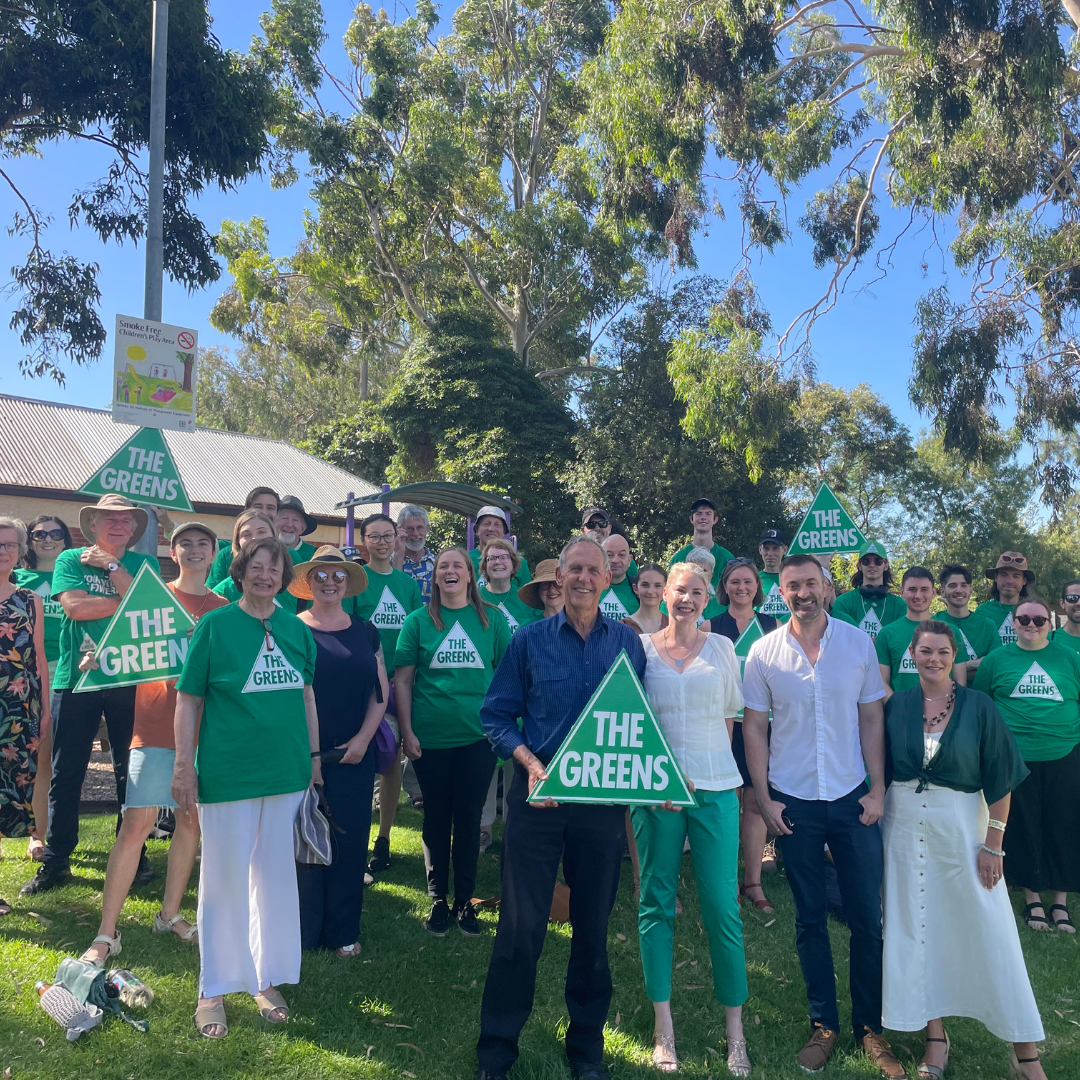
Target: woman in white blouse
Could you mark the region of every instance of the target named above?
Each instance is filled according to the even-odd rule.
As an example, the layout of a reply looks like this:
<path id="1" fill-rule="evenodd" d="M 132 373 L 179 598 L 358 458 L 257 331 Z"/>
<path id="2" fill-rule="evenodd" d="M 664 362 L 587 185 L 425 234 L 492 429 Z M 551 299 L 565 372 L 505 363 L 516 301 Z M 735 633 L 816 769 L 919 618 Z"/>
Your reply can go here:
<path id="1" fill-rule="evenodd" d="M 743 706 L 738 662 L 729 639 L 699 631 L 697 624 L 709 598 L 709 579 L 700 566 L 679 562 L 670 568 L 664 595 L 671 621 L 659 633 L 640 635 L 648 659 L 644 683 L 652 707 L 696 799 L 696 806 L 679 813 L 668 807 L 634 807 L 631 814 L 641 861 L 639 936 L 646 991 L 655 1012 L 653 1063 L 663 1072 L 678 1071 L 670 1004 L 676 894 L 685 840 L 689 839 L 703 923 L 708 935 L 715 997 L 725 1007 L 729 1070 L 735 1076 L 749 1076 L 751 1071 L 742 1024 L 742 1007 L 748 992 L 737 884 L 739 809 L 735 791 L 742 781 L 731 750 L 732 722 Z"/>

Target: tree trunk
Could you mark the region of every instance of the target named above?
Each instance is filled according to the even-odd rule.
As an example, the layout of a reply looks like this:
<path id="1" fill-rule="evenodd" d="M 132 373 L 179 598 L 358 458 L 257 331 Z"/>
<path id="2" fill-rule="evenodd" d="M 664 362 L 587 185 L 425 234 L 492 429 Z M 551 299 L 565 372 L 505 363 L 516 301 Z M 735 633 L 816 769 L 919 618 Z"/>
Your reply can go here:
<path id="1" fill-rule="evenodd" d="M 195 353 L 183 353 L 183 360 L 184 374 L 183 378 L 182 391 L 188 393 L 192 392 L 192 375 L 195 358 Z"/>

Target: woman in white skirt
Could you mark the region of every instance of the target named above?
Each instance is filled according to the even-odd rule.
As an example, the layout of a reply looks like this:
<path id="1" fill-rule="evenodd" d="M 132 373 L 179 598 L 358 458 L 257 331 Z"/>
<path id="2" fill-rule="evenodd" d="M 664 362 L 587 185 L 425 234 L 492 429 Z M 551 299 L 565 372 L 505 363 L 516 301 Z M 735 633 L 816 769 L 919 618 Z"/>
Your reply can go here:
<path id="1" fill-rule="evenodd" d="M 1028 773 L 1009 729 L 989 696 L 952 683 L 951 672 L 957 649 L 950 627 L 933 619 L 917 626 L 910 645 L 921 686 L 895 694 L 886 705 L 887 769 L 891 777 L 882 824 L 885 855 L 883 1025 L 902 1032 L 926 1029 L 926 1048 L 917 1075 L 924 1080 L 942 1080 L 951 1048 L 941 1018 L 958 1015 L 979 1020 L 995 1035 L 1013 1044 L 1012 1071 L 1023 1080 L 1047 1080 L 1034 1045 L 1045 1037 L 1026 968 L 1002 870 L 1003 842 L 1012 792 Z"/>

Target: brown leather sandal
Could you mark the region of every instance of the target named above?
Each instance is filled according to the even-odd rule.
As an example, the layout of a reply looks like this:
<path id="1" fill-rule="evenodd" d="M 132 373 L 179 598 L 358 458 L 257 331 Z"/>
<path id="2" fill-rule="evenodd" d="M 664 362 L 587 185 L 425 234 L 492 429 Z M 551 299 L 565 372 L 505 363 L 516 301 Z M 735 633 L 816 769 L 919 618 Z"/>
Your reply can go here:
<path id="1" fill-rule="evenodd" d="M 758 883 L 747 883 L 742 886 L 739 891 L 740 900 L 745 899 L 753 903 L 755 908 L 766 914 L 773 914 L 775 910 L 774 906 L 768 901 L 764 894 L 760 880 Z M 758 889 L 761 893 L 761 898 L 757 899 L 750 896 L 748 892 L 752 889 Z"/>

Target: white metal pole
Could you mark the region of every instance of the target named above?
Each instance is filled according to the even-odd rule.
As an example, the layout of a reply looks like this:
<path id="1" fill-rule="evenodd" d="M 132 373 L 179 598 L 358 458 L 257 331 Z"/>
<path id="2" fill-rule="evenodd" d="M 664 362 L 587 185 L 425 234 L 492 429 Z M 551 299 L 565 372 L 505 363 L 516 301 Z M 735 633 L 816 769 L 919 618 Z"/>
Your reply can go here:
<path id="1" fill-rule="evenodd" d="M 144 318 L 160 322 L 162 318 L 163 266 L 163 204 L 165 140 L 166 67 L 169 9 L 169 0 L 153 0 L 151 101 L 150 112 L 149 171 L 144 309 Z"/>

